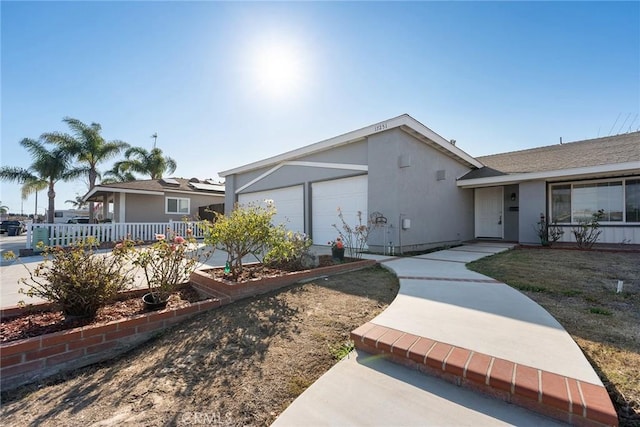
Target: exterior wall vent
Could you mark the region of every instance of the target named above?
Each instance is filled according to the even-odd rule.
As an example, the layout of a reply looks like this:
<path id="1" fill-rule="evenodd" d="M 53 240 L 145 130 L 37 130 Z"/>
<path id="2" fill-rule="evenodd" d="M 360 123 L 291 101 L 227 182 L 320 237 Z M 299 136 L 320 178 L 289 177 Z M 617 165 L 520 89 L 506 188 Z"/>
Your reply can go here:
<path id="1" fill-rule="evenodd" d="M 436 174 L 436 178 L 438 181 L 442 181 L 446 179 L 446 171 L 444 170 L 437 170 Z"/>
<path id="2" fill-rule="evenodd" d="M 401 155 L 398 160 L 399 168 L 403 168 L 410 167 L 411 165 L 411 156 L 409 155 Z"/>

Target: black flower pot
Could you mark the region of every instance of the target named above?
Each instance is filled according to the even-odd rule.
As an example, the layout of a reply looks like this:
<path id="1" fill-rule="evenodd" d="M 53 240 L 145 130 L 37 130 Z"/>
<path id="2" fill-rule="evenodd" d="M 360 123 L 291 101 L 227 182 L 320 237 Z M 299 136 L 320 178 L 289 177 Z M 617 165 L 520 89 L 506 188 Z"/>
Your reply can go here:
<path id="1" fill-rule="evenodd" d="M 151 293 L 143 294 L 142 300 L 145 306 L 145 309 L 150 310 L 159 310 L 165 308 L 168 302 L 168 298 L 163 300 L 157 297 L 157 295 Z"/>
<path id="2" fill-rule="evenodd" d="M 343 261 L 344 261 L 344 257 L 345 249 L 343 248 L 334 248 L 336 247 L 332 248 L 332 258 L 336 260 Z"/>

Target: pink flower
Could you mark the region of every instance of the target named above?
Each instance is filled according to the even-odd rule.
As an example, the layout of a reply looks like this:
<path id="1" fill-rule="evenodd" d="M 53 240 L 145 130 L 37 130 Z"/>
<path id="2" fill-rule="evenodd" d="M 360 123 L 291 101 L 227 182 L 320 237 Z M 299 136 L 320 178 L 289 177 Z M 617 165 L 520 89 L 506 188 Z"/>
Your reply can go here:
<path id="1" fill-rule="evenodd" d="M 181 244 L 185 242 L 185 239 L 181 236 L 176 236 L 174 239 L 174 243 L 179 244 Z"/>
<path id="2" fill-rule="evenodd" d="M 166 236 L 163 234 L 156 234 L 155 236 L 156 240 L 165 240 Z"/>

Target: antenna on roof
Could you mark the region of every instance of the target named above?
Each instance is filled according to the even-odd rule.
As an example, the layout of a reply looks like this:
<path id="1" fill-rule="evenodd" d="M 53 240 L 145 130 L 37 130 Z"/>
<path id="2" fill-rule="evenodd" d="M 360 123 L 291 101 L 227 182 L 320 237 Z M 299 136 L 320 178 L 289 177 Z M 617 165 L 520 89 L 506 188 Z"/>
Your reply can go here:
<path id="1" fill-rule="evenodd" d="M 627 128 L 627 133 L 631 132 L 632 127 L 638 117 L 639 114 L 637 112 L 636 115 L 635 115 L 633 120 L 631 121 L 628 130 Z"/>
<path id="2" fill-rule="evenodd" d="M 622 129 L 631 115 L 632 113 L 630 112 L 627 116 L 624 121 L 620 127 L 618 131 L 618 134 L 620 134 Z"/>
<path id="3" fill-rule="evenodd" d="M 153 148 L 154 149 L 156 148 L 157 134 L 157 132 L 153 132 L 155 133 L 150 137 L 154 139 Z"/>
<path id="4" fill-rule="evenodd" d="M 611 128 L 609 133 L 608 136 L 610 136 L 621 115 L 623 113 L 619 113 L 619 114 Z"/>

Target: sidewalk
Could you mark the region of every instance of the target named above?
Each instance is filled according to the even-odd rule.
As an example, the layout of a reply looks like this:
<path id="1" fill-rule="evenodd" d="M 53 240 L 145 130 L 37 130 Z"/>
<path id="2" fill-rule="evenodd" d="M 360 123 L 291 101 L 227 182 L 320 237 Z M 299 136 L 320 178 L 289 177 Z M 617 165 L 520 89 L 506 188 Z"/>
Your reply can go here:
<path id="1" fill-rule="evenodd" d="M 476 243 L 410 258 L 383 259 L 382 265 L 395 273 L 400 281 L 399 294 L 389 307 L 377 317 L 352 332 L 357 350 L 330 370 L 292 403 L 273 424 L 277 427 L 304 425 L 324 426 L 335 425 L 396 425 L 411 426 L 434 425 L 554 425 L 559 423 L 545 415 L 569 421 L 614 423 L 615 412 L 599 378 L 571 337 L 551 315 L 529 298 L 506 285 L 466 269 L 465 263 L 511 248 L 509 244 Z M 523 407 L 545 414 L 540 415 Z M 431 375 L 422 375 L 416 369 Z"/>

